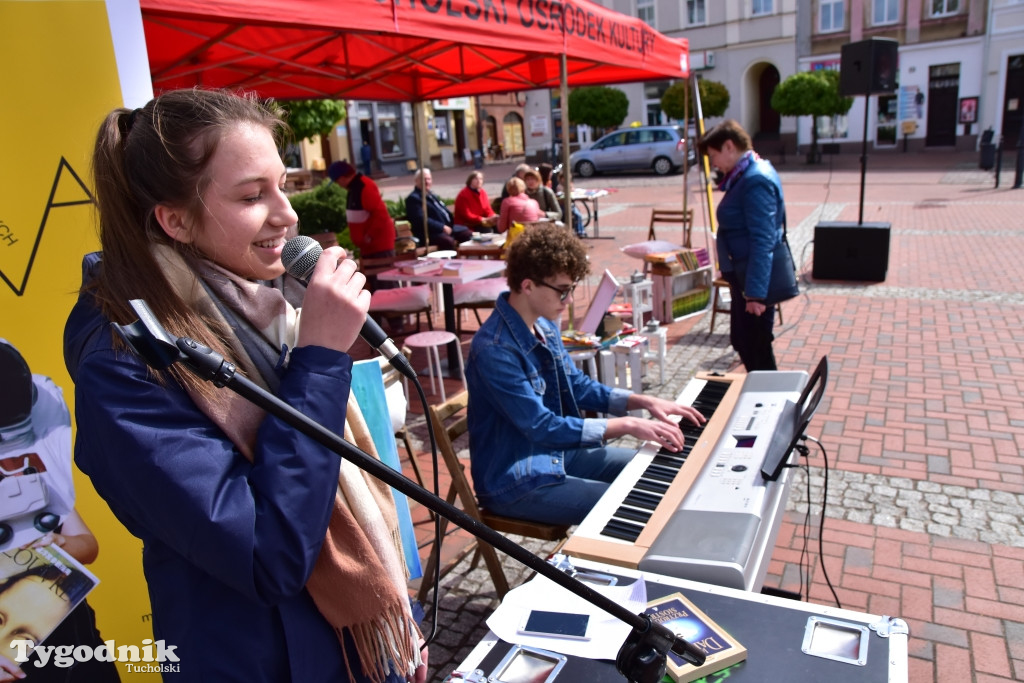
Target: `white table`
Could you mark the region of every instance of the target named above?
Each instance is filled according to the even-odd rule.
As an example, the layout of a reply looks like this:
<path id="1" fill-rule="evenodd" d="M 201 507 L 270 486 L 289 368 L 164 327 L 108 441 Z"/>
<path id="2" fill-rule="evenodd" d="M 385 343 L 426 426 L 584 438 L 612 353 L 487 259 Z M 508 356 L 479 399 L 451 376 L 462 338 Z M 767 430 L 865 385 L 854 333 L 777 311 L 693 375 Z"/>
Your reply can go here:
<path id="1" fill-rule="evenodd" d="M 407 282 L 418 284 L 429 284 L 438 283 L 442 285 L 442 293 L 444 304 L 445 330 L 456 334 L 456 313 L 454 303 L 453 286 L 481 279 L 501 273 L 505 270 L 505 262 L 501 260 L 459 259 L 443 260 L 444 266 L 459 265 L 458 275 L 444 275 L 441 271 L 428 274 L 411 274 L 402 272 L 398 267 L 377 274 L 377 279 L 386 281 Z M 448 344 L 449 373 L 453 377 L 458 378 L 459 373 L 456 361 L 458 349 L 458 341 Z"/>
<path id="2" fill-rule="evenodd" d="M 587 189 L 577 188 L 572 190 L 571 197 L 573 201 L 579 200 L 592 205 L 591 216 L 594 229 L 592 239 L 601 239 L 599 232 L 599 198 L 609 195 L 609 191 L 604 189 Z M 603 239 L 613 239 L 612 235 Z M 570 215 L 569 221 L 572 220 Z"/>

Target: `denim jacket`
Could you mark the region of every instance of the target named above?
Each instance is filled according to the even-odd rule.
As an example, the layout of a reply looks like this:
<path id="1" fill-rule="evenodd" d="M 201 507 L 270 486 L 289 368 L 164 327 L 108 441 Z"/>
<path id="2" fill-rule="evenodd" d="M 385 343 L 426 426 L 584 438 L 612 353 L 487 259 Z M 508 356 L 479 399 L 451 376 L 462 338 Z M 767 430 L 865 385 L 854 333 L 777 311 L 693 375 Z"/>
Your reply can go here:
<path id="1" fill-rule="evenodd" d="M 482 505 L 514 502 L 533 489 L 565 479 L 566 452 L 602 445 L 608 420 L 581 417 L 581 411 L 589 410 L 617 415 L 625 415 L 629 391 L 607 387 L 592 379 L 577 368 L 563 347 L 559 330 L 551 321 L 541 318 L 535 327 L 545 336 L 543 344 L 508 302 L 506 291 L 497 298 L 495 310 L 474 337 L 467 362 L 466 377 L 469 394 L 468 421 L 471 469 L 476 495 Z"/>
<path id="2" fill-rule="evenodd" d="M 720 266 L 723 273 L 746 270 L 746 282 L 740 283 L 745 296 L 750 299 L 763 299 L 767 294 L 774 248 L 782 238 L 785 221 L 785 208 L 780 178 L 770 162 L 762 159 L 751 164 L 720 201 L 716 213 L 719 225 L 717 247 Z"/>

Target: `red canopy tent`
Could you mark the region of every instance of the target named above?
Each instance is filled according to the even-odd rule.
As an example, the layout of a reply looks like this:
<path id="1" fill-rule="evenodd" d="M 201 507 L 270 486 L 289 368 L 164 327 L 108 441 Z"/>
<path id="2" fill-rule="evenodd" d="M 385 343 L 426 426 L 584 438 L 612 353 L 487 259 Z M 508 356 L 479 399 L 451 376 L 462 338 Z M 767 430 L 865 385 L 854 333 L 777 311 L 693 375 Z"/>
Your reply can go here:
<path id="1" fill-rule="evenodd" d="M 415 101 L 560 86 L 563 54 L 568 86 L 689 77 L 688 41 L 667 38 L 640 21 L 584 0 L 224 0 L 140 0 L 155 91 L 197 86 L 252 90 L 276 98 L 325 98 Z"/>
<path id="2" fill-rule="evenodd" d="M 560 87 L 563 103 L 571 86 L 689 77 L 688 41 L 664 36 L 640 20 L 607 9 L 588 0 L 140 0 L 154 91 L 194 86 L 246 90 L 281 99 L 359 99 L 415 102 L 461 96 Z M 566 187 L 571 187 L 568 145 L 562 145 Z M 569 215 L 570 200 L 567 192 L 565 212 Z"/>

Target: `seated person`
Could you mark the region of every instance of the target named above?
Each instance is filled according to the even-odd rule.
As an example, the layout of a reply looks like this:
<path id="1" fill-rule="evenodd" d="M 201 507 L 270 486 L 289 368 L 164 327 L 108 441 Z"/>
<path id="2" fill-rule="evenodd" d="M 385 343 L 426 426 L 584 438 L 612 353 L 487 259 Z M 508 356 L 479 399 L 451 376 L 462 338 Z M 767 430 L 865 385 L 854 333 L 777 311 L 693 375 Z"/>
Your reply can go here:
<path id="1" fill-rule="evenodd" d="M 517 178 L 512 178 L 505 184 L 509 196 L 502 201 L 498 221 L 498 233 L 505 233 L 514 222 L 529 222 L 548 219 L 536 201 L 527 196 L 525 191 L 526 187 L 524 181 Z"/>
<path id="2" fill-rule="evenodd" d="M 530 170 L 525 174 L 524 179 L 526 186 L 526 194 L 537 202 L 540 208 L 545 214 L 548 219 L 555 221 L 562 221 L 562 210 L 560 206 L 553 190 L 545 185 L 539 172 L 534 170 Z"/>
<path id="3" fill-rule="evenodd" d="M 541 178 L 542 184 L 546 187 L 554 189 L 552 180 L 553 170 L 553 166 L 549 163 L 543 162 L 538 165 L 537 170 Z"/>
<path id="4" fill-rule="evenodd" d="M 492 207 L 496 212 L 500 212 L 500 205 L 503 200 L 508 197 L 508 180 L 502 185 L 502 191 L 500 196 L 492 200 Z M 523 180 L 527 171 L 531 170 L 531 167 L 527 164 L 521 163 L 517 165 L 513 174 L 509 179 L 516 178 Z"/>
<path id="5" fill-rule="evenodd" d="M 464 226 L 474 231 L 485 232 L 493 232 L 498 220 L 497 215 L 491 205 L 487 194 L 483 186 L 484 175 L 480 170 L 474 170 L 467 178 L 466 187 L 462 189 L 456 197 L 454 209 L 454 224 Z"/>
<path id="6" fill-rule="evenodd" d="M 530 165 L 523 163 L 517 165 L 513 174 L 509 179 L 518 178 L 524 181 L 526 173 L 532 169 Z M 503 200 L 508 197 L 508 180 L 503 187 L 500 199 Z"/>
<path id="7" fill-rule="evenodd" d="M 507 255 L 507 280 L 510 291 L 500 294 L 496 306 L 473 339 L 466 366 L 471 472 L 477 497 L 483 507 L 493 513 L 554 524 L 576 524 L 582 520 L 637 450 L 608 446 L 605 442 L 626 435 L 657 442 L 674 451 L 683 449 L 683 434 L 671 415 L 681 416 L 698 425 L 705 420 L 695 409 L 668 400 L 608 387 L 582 373 L 565 352 L 557 323 L 577 283 L 589 272 L 586 250 L 573 234 L 563 228 L 542 225 L 524 232 L 510 245 Z M 603 419 L 581 417 L 584 410 L 622 416 Z M 654 419 L 626 416 L 628 410 L 647 409 Z"/>
<path id="8" fill-rule="evenodd" d="M 436 194 L 430 191 L 432 184 L 432 175 L 430 169 L 422 169 L 417 171 L 414 177 L 415 187 L 405 200 L 406 218 L 410 223 L 413 234 L 419 239 L 422 246 L 434 245 L 441 250 L 455 250 L 458 244 L 469 240 L 473 237 L 470 230 L 462 226 L 455 226 L 453 214 Z M 423 191 L 426 193 L 426 218 L 427 236 L 424 235 Z"/>

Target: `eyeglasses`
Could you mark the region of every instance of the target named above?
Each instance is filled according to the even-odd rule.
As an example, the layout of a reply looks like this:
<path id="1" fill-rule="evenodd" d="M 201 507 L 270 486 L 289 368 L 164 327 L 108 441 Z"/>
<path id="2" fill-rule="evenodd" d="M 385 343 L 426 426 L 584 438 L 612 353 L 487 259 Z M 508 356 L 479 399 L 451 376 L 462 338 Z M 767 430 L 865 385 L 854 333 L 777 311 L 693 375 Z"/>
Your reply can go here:
<path id="1" fill-rule="evenodd" d="M 577 285 L 575 282 L 566 289 L 554 286 L 540 280 L 537 284 L 544 286 L 559 293 L 559 301 L 564 302 L 572 295 Z"/>

